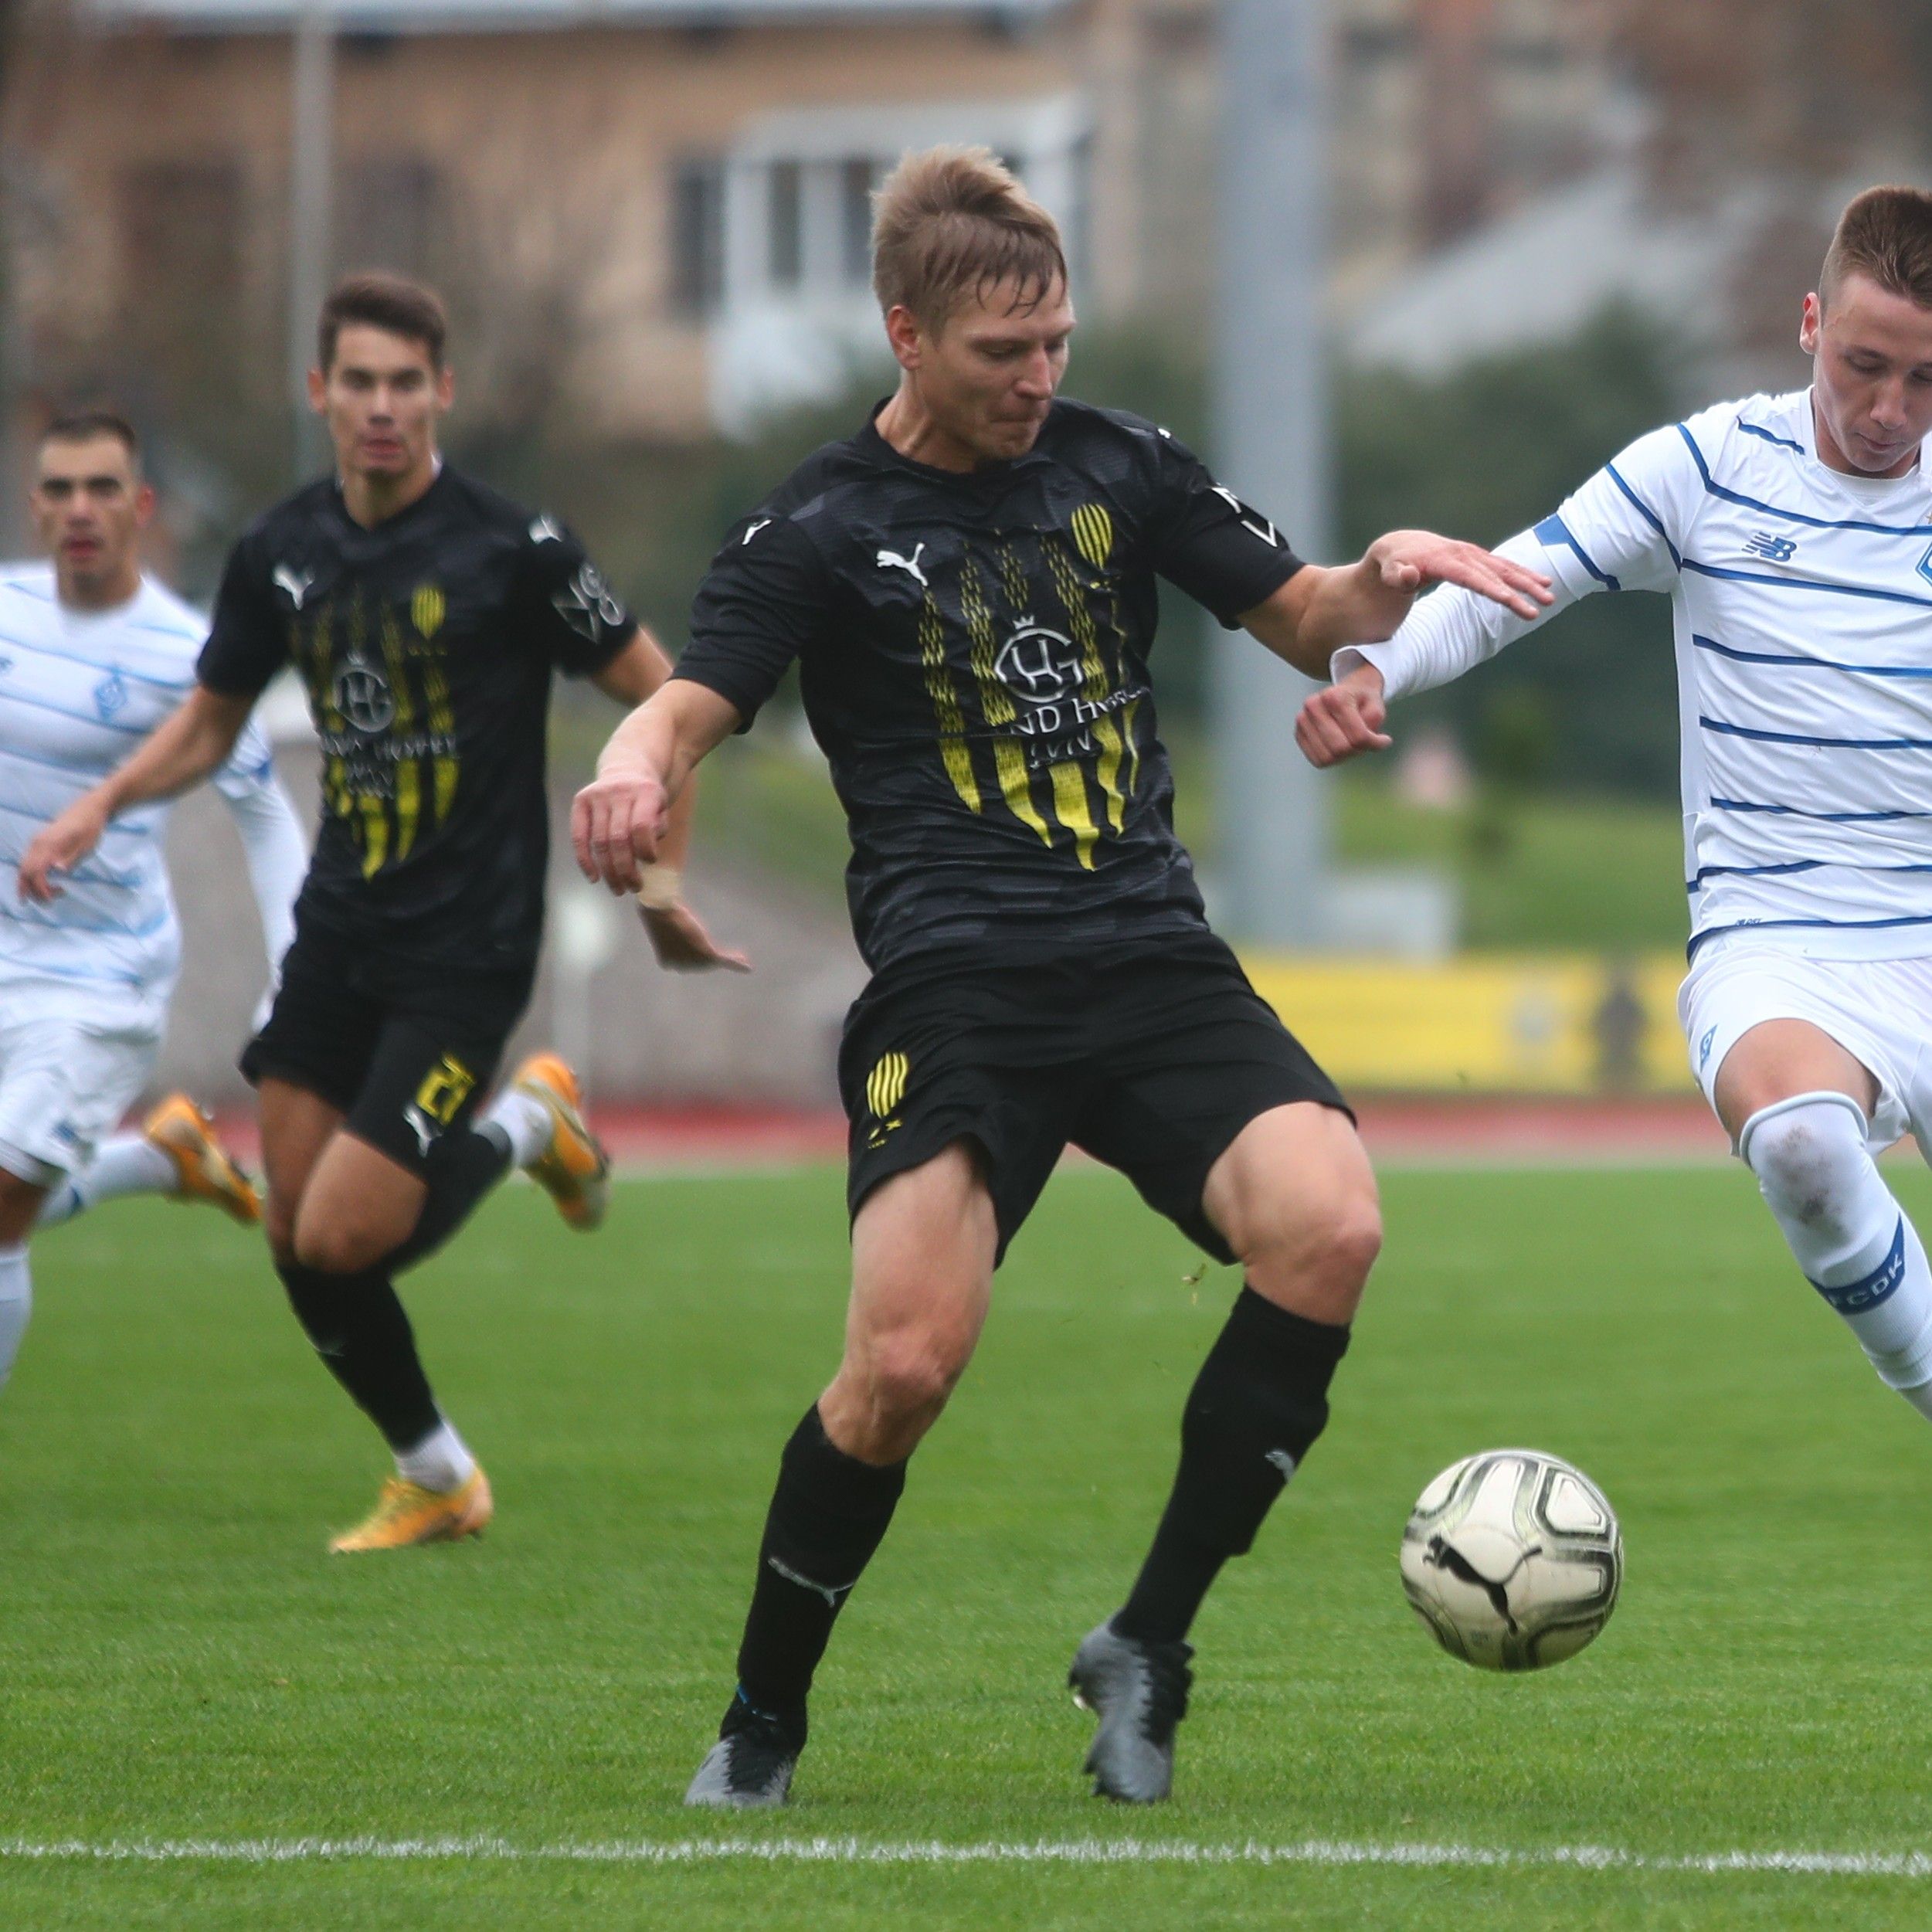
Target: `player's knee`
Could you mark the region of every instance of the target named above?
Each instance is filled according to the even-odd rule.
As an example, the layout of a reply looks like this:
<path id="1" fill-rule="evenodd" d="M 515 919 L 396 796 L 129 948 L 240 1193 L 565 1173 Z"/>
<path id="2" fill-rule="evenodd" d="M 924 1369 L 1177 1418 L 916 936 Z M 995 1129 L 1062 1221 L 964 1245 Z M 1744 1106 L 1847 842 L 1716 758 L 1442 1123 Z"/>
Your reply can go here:
<path id="1" fill-rule="evenodd" d="M 1373 1190 L 1346 1190 L 1312 1207 L 1302 1204 L 1258 1215 L 1237 1255 L 1250 1275 L 1316 1279 L 1341 1289 L 1359 1292 L 1380 1255 L 1383 1238 L 1382 1221 Z"/>
<path id="2" fill-rule="evenodd" d="M 328 1275 L 345 1275 L 360 1273 L 379 1264 L 393 1244 L 377 1231 L 338 1220 L 304 1215 L 298 1217 L 293 1238 L 293 1258 L 297 1265 Z"/>
<path id="3" fill-rule="evenodd" d="M 876 1344 L 868 1353 L 864 1374 L 871 1407 L 882 1418 L 896 1424 L 932 1418 L 942 1409 L 964 1372 L 969 1353 L 930 1333 L 895 1335 Z"/>
<path id="4" fill-rule="evenodd" d="M 1741 1139 L 1747 1160 L 1770 1201 L 1782 1213 L 1808 1226 L 1828 1227 L 1839 1219 L 1855 1192 L 1864 1148 L 1859 1121 L 1850 1106 L 1824 1102 L 1766 1110 L 1747 1122 Z"/>

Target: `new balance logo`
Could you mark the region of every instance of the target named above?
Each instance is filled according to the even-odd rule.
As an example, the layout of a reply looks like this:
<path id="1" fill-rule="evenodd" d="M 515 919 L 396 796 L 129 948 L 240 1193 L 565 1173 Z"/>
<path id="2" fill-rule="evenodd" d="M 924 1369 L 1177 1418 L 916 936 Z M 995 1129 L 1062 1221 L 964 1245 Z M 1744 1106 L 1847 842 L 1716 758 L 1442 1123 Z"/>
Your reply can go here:
<path id="1" fill-rule="evenodd" d="M 306 595 L 314 580 L 314 572 L 295 572 L 288 565 L 278 564 L 272 572 L 272 582 L 287 593 L 295 609 L 299 612 L 302 608 Z"/>
<path id="2" fill-rule="evenodd" d="M 1753 533 L 1744 546 L 1747 555 L 1779 563 L 1790 561 L 1798 547 L 1794 540 L 1774 535 L 1768 532 L 1760 531 Z"/>
<path id="3" fill-rule="evenodd" d="M 895 569 L 905 570 L 924 588 L 929 588 L 927 578 L 921 567 L 918 561 L 925 547 L 922 542 L 917 545 L 911 557 L 908 558 L 895 552 L 883 549 L 878 551 L 875 565 L 881 570 Z"/>

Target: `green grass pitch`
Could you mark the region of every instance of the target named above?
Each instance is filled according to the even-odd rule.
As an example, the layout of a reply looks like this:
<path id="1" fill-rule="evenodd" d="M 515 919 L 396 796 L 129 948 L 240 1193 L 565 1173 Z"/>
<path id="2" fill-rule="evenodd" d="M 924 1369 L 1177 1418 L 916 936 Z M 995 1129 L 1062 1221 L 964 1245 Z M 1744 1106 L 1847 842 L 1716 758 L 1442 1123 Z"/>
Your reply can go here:
<path id="1" fill-rule="evenodd" d="M 36 1244 L 39 1312 L 0 1419 L 0 1919 L 8 1928 L 794 1927 L 1921 1927 L 1932 1921 L 1932 1876 L 1672 1866 L 1710 1853 L 1906 1854 L 1932 1845 L 1932 1440 L 1798 1278 L 1744 1174 L 1736 1170 L 1394 1173 L 1384 1182 L 1390 1240 L 1335 1396 L 1335 1421 L 1248 1560 L 1234 1566 L 1206 1609 L 1175 1803 L 1131 1815 L 1097 1806 L 1078 1774 L 1089 1728 L 1062 1688 L 1071 1646 L 1127 1585 L 1170 1474 L 1179 1405 L 1233 1289 L 1109 1174 L 1062 1173 L 1003 1271 L 982 1355 L 914 1471 L 897 1527 L 849 1610 L 820 1682 L 795 1805 L 776 1821 L 696 1819 L 676 1801 L 720 1711 L 776 1449 L 834 1360 L 846 1262 L 835 1173 L 633 1182 L 595 1240 L 567 1235 L 534 1189 L 508 1189 L 409 1291 L 440 1394 L 491 1469 L 500 1516 L 480 1544 L 351 1560 L 324 1558 L 324 1536 L 367 1506 L 382 1469 L 375 1441 L 305 1351 L 255 1243 L 207 1214 L 154 1204 L 114 1206 Z M 1603 1639 L 1577 1662 L 1527 1679 L 1485 1677 L 1438 1654 L 1402 1601 L 1394 1557 L 1406 1509 L 1428 1476 L 1461 1453 L 1516 1441 L 1575 1458 L 1619 1506 L 1628 1551 L 1624 1600 Z M 1526 1856 L 1509 1866 L 1181 1862 L 1188 1847 L 1465 1847 Z M 654 1847 L 832 1839 L 830 1857 L 645 1862 Z M 492 1840 L 435 1857 L 286 1856 L 305 1840 Z M 1023 1863 L 1001 1846 L 1113 1847 L 1120 1862 Z M 979 1849 L 979 1863 L 862 1862 L 930 1842 Z M 1605 1847 L 1640 1862 L 1579 1868 L 1541 1855 Z M 103 1861 L 114 1843 L 170 1851 L 167 1860 Z M 1896 1177 L 1919 1210 L 1932 1190 L 1915 1169 Z"/>

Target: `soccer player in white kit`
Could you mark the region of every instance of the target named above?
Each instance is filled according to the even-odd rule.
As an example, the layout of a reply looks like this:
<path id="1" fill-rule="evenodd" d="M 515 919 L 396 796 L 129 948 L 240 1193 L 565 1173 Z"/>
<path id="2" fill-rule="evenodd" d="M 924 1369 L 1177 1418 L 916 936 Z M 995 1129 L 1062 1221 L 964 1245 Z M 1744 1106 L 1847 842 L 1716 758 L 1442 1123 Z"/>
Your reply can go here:
<path id="1" fill-rule="evenodd" d="M 1879 1174 L 1873 1156 L 1910 1131 L 1932 1161 L 1932 490 L 1920 448 L 1932 427 L 1932 194 L 1887 186 L 1866 191 L 1846 208 L 1802 314 L 1800 344 L 1815 364 L 1809 389 L 1720 405 L 1638 440 L 1501 554 L 1550 573 L 1560 607 L 1598 589 L 1655 589 L 1672 597 L 1680 700 L 1691 966 L 1679 1003 L 1695 1075 L 1749 1167 L 1805 1275 L 1851 1327 L 1883 1381 L 1932 1418 L 1932 1281 L 1924 1246 Z M 1332 685 L 1305 703 L 1296 737 L 1319 766 L 1390 742 L 1380 729 L 1389 700 L 1448 681 L 1536 626 L 1496 604 L 1450 588 L 1427 597 L 1390 641 L 1336 653 Z"/>
<path id="2" fill-rule="evenodd" d="M 8 1379 L 31 1312 L 29 1234 L 114 1195 L 151 1191 L 213 1201 L 243 1221 L 258 1217 L 258 1201 L 190 1100 L 176 1095 L 154 1110 L 141 1133 L 110 1133 L 149 1079 L 178 967 L 181 940 L 162 850 L 165 805 L 124 817 L 50 905 L 23 900 L 15 868 L 39 828 L 121 762 L 191 688 L 206 623 L 140 569 L 139 540 L 154 507 L 132 429 L 110 412 L 86 412 L 56 419 L 43 436 L 30 502 L 38 534 L 52 561 L 0 567 L 0 1387 Z M 307 861 L 307 840 L 273 770 L 267 741 L 252 726 L 216 783 L 234 814 L 263 925 L 270 976 L 293 932 L 292 905 Z"/>

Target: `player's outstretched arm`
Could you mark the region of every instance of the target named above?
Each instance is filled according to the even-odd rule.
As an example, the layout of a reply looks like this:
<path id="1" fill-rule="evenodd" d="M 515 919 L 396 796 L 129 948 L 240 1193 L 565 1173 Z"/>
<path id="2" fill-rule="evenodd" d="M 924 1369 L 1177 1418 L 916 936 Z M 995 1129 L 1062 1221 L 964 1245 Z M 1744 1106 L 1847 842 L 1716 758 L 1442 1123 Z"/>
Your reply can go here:
<path id="1" fill-rule="evenodd" d="M 19 888 L 21 897 L 46 904 L 59 895 L 53 875 L 70 870 L 96 847 L 110 820 L 118 813 L 152 800 L 175 796 L 206 777 L 229 756 L 256 700 L 253 695 L 223 695 L 199 684 L 175 711 L 161 723 L 129 759 L 97 786 L 78 798 L 35 837 L 19 866 Z"/>
<path id="2" fill-rule="evenodd" d="M 690 847 L 698 790 L 694 777 L 688 776 L 671 802 L 657 859 L 647 871 L 637 893 L 640 919 L 659 964 L 669 970 L 751 969 L 745 954 L 719 946 L 683 895 L 683 872 Z M 624 649 L 593 678 L 600 689 L 621 702 L 639 706 L 654 697 L 671 679 L 671 663 L 648 630 L 640 624 Z"/>
<path id="3" fill-rule="evenodd" d="M 1332 653 L 1344 644 L 1382 641 L 1395 634 L 1421 591 L 1438 584 L 1458 585 L 1525 620 L 1540 616 L 1553 597 L 1549 576 L 1475 545 L 1421 531 L 1399 531 L 1378 538 L 1355 565 L 1332 567 L 1305 565 L 1263 604 L 1240 616 L 1241 625 L 1306 675 L 1326 677 Z"/>
<path id="4" fill-rule="evenodd" d="M 741 718 L 735 706 L 708 688 L 683 678 L 668 681 L 618 726 L 599 758 L 596 779 L 578 793 L 572 806 L 572 839 L 577 863 L 587 880 L 605 884 L 614 894 L 635 892 L 643 882 L 646 869 L 663 861 L 671 810 L 699 762 L 735 730 Z"/>

